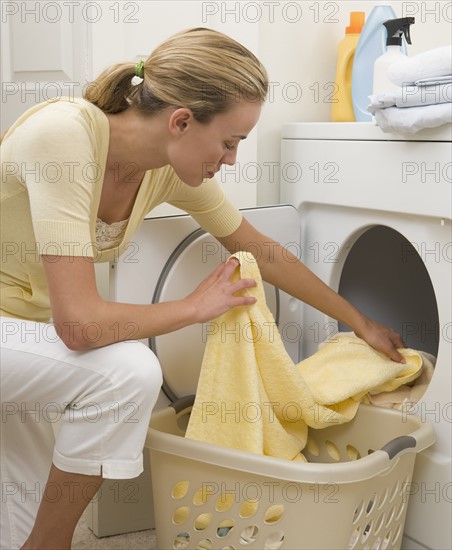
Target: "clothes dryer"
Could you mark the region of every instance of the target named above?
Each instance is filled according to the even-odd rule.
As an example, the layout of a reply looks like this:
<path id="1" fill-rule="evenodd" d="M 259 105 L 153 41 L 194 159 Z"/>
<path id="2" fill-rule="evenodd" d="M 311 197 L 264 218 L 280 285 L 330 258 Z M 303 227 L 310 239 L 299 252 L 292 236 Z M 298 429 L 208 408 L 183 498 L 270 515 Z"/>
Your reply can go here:
<path id="1" fill-rule="evenodd" d="M 452 278 L 451 200 L 452 166 L 451 125 L 407 137 L 384 133 L 371 123 L 293 123 L 283 127 L 281 151 L 281 202 L 295 206 L 300 214 L 302 260 L 316 274 L 370 317 L 399 331 L 409 347 L 429 352 L 437 357 L 434 374 L 426 392 L 412 411 L 435 425 L 437 443 L 417 458 L 415 476 L 407 491 L 410 496 L 403 548 L 452 549 L 450 521 L 452 516 L 451 451 L 452 428 L 451 391 L 451 353 L 452 345 L 451 300 Z M 304 304 L 302 311 L 302 338 L 300 342 L 300 359 L 315 353 L 319 343 L 337 330 L 350 330 Z"/>

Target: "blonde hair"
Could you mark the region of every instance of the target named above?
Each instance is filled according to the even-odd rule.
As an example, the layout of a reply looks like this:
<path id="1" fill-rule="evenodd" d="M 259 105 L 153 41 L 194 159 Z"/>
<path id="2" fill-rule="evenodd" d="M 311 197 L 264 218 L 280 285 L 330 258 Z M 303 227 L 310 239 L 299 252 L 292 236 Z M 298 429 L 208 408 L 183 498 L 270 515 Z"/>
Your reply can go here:
<path id="1" fill-rule="evenodd" d="M 224 112 L 235 102 L 243 99 L 252 102 L 264 102 L 268 91 L 268 77 L 265 69 L 258 59 L 245 47 L 229 37 L 217 31 L 204 28 L 195 28 L 178 33 L 157 47 L 144 62 L 142 83 L 136 84 L 132 82 L 135 75 L 135 62 L 114 65 L 107 69 L 93 82 L 87 87 L 84 98 L 97 106 L 106 113 L 119 113 L 133 106 L 144 114 L 152 114 L 171 106 L 185 107 L 190 109 L 197 121 L 207 123 L 217 114 Z"/>

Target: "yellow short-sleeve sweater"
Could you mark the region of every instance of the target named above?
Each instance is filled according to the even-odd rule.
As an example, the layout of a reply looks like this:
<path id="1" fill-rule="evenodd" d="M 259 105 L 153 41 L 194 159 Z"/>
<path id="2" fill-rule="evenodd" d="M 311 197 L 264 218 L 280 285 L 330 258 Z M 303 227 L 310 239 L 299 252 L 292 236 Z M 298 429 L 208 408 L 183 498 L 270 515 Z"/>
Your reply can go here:
<path id="1" fill-rule="evenodd" d="M 42 254 L 61 256 L 84 256 L 98 262 L 111 261 L 122 253 L 146 214 L 159 204 L 167 202 L 189 213 L 205 230 L 218 237 L 227 236 L 236 230 L 241 222 L 241 214 L 225 196 L 223 191 L 215 180 L 205 180 L 199 187 L 190 187 L 181 181 L 170 166 L 146 172 L 138 193 L 121 243 L 114 249 L 100 250 L 96 246 L 95 230 L 109 144 L 109 125 L 107 117 L 100 109 L 83 99 L 61 98 L 37 105 L 25 112 L 9 130 L 1 146 L 1 259 L 0 282 L 1 301 L 0 315 L 47 322 L 51 314 L 46 280 L 41 259 Z"/>

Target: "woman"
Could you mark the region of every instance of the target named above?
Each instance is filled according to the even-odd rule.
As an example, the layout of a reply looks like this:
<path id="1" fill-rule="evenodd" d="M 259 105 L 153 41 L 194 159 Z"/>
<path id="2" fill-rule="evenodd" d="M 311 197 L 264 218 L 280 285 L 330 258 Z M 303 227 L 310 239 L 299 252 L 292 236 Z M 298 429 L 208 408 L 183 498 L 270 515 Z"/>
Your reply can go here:
<path id="1" fill-rule="evenodd" d="M 135 341 L 213 319 L 229 309 L 254 303 L 251 297 L 236 296 L 236 292 L 256 285 L 252 280 L 229 281 L 236 264 L 223 263 L 187 297 L 174 302 L 146 305 L 114 303 L 101 299 L 96 288 L 93 261 L 109 261 L 122 252 L 147 211 L 165 201 L 185 210 L 232 252 L 246 247 L 249 242 L 262 246 L 259 264 L 264 279 L 348 325 L 372 346 L 396 361 L 402 360 L 396 348 L 404 345 L 397 334 L 371 321 L 326 286 L 279 245 L 268 247 L 269 239 L 254 229 L 225 197 L 213 177 L 223 164 L 234 165 L 239 144 L 257 123 L 268 88 L 266 71 L 252 53 L 231 39 L 213 30 L 193 29 L 174 36 L 157 48 L 144 63 L 126 63 L 110 67 L 90 86 L 83 99 L 62 99 L 35 106 L 22 116 L 7 133 L 3 143 L 2 211 L 2 388 L 4 405 L 2 479 L 2 548 L 69 548 L 77 521 L 104 478 L 132 478 L 142 471 L 141 455 L 149 419 L 162 382 L 158 361 L 148 348 Z M 62 419 L 55 442 L 52 426 L 56 416 Z"/>

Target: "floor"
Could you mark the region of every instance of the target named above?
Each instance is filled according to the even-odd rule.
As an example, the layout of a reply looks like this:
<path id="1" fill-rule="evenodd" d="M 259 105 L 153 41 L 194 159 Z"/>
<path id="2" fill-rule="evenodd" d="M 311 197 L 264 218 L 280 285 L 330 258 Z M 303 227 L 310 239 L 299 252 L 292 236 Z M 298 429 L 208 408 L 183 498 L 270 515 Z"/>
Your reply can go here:
<path id="1" fill-rule="evenodd" d="M 72 544 L 72 550 L 96 550 L 100 549 L 107 550 L 157 550 L 155 530 L 149 530 L 108 537 L 97 538 L 88 527 L 85 513 L 82 517 L 76 529 Z"/>

